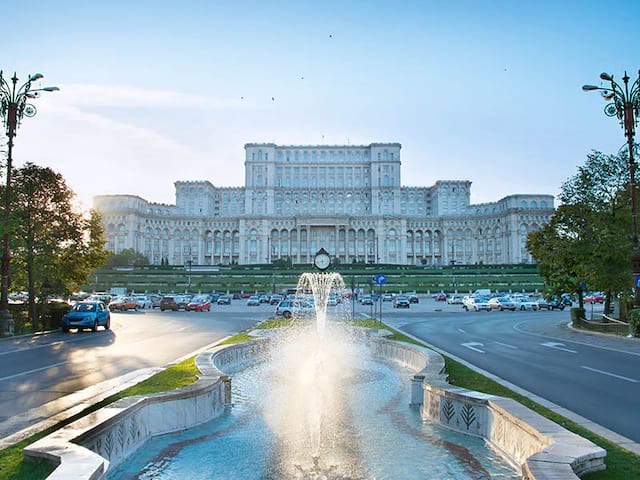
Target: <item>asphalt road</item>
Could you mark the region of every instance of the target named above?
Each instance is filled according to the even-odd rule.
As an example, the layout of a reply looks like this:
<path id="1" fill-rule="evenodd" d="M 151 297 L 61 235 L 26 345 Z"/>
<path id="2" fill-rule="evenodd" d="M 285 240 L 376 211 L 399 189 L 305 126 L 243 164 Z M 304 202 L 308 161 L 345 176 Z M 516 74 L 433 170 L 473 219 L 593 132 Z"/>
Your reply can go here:
<path id="1" fill-rule="evenodd" d="M 255 307 L 265 312 L 257 316 L 240 301 L 230 306 L 212 306 L 211 312 L 178 312 L 147 310 L 111 313 L 111 330 L 105 330 L 64 333 L 54 332 L 41 335 L 0 340 L 0 427 L 4 420 L 51 401 L 106 380 L 116 378 L 131 372 L 148 367 L 161 367 L 210 344 L 249 327 L 274 310 L 272 306 Z M 8 434 L 0 428 L 0 436 Z"/>
<path id="2" fill-rule="evenodd" d="M 522 311 L 465 312 L 458 306 L 423 299 L 419 305 L 412 305 L 410 311 L 396 311 L 388 304 L 383 307 L 383 321 L 436 347 L 468 362 L 507 381 L 635 441 L 640 441 L 640 416 L 638 412 L 640 393 L 640 342 L 636 339 L 617 338 L 575 331 L 566 326 L 570 322 L 569 311 Z M 362 309 L 363 313 L 371 314 L 368 309 Z M 602 307 L 595 306 L 595 314 Z"/>

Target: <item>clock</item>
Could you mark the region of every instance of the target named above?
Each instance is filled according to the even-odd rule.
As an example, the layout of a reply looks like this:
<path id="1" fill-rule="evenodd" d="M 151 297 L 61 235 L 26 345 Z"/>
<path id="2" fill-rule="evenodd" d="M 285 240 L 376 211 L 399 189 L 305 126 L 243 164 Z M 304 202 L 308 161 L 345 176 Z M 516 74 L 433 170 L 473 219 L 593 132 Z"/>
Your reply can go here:
<path id="1" fill-rule="evenodd" d="M 331 258 L 329 254 L 322 247 L 316 254 L 314 258 L 314 265 L 318 270 L 323 271 L 327 269 L 331 264 Z"/>

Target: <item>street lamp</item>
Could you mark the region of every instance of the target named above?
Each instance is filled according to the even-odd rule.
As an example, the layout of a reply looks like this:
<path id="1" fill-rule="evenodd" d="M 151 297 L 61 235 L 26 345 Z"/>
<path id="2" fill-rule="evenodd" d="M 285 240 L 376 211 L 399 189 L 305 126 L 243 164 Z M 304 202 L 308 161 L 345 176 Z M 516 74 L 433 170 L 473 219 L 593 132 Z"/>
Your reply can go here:
<path id="1" fill-rule="evenodd" d="M 629 88 L 629 77 L 626 70 L 623 77 L 624 88 L 619 84 L 615 82 L 613 76 L 606 73 L 601 73 L 600 78 L 605 81 L 610 82 L 611 87 L 601 87 L 590 85 L 585 85 L 581 88 L 585 91 L 600 91 L 604 99 L 609 102 L 604 109 L 604 113 L 610 117 L 617 117 L 624 131 L 628 146 L 629 160 L 630 187 L 632 218 L 632 270 L 634 278 L 634 307 L 640 307 L 640 288 L 638 284 L 640 280 L 640 255 L 638 241 L 638 226 L 635 171 L 636 167 L 633 155 L 635 130 L 640 112 L 640 70 L 637 78 Z"/>
<path id="2" fill-rule="evenodd" d="M 12 153 L 14 137 L 23 117 L 33 117 L 36 113 L 36 108 L 26 101 L 37 98 L 41 92 L 48 92 L 59 91 L 58 87 L 31 88 L 33 82 L 43 79 L 43 75 L 39 73 L 31 75 L 25 83 L 19 87 L 16 72 L 9 82 L 2 76 L 4 71 L 0 70 L 0 116 L 6 129 L 7 143 L 6 184 L 4 199 L 3 221 L 5 231 L 3 232 L 2 245 L 0 308 L 0 328 L 3 335 L 13 335 L 13 319 L 8 310 L 8 297 L 10 261 L 9 234 L 11 199 Z"/>

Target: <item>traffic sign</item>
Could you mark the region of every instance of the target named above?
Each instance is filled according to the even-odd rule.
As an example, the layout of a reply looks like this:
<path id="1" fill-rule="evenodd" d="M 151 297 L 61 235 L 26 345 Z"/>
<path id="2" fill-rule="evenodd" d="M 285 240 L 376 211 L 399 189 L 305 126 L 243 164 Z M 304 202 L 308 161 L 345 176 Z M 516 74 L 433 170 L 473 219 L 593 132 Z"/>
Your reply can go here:
<path id="1" fill-rule="evenodd" d="M 384 285 L 386 282 L 386 276 L 383 274 L 376 274 L 374 277 L 374 281 L 379 285 Z"/>
<path id="2" fill-rule="evenodd" d="M 640 288 L 640 275 L 636 275 L 635 280 L 635 284 L 636 288 Z"/>

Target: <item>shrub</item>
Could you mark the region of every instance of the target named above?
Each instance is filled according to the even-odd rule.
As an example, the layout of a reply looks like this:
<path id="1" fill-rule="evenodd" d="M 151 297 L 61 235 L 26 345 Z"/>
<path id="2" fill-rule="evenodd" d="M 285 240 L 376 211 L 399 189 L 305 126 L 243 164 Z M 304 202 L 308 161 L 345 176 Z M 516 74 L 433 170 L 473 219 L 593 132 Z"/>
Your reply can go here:
<path id="1" fill-rule="evenodd" d="M 629 324 L 631 332 L 629 332 L 635 336 L 640 336 L 640 309 L 633 309 L 629 311 L 628 317 L 629 319 Z"/>
<path id="2" fill-rule="evenodd" d="M 570 309 L 570 313 L 572 322 L 574 325 L 580 325 L 582 324 L 582 320 L 586 319 L 586 313 L 584 308 L 576 307 L 574 307 Z"/>

